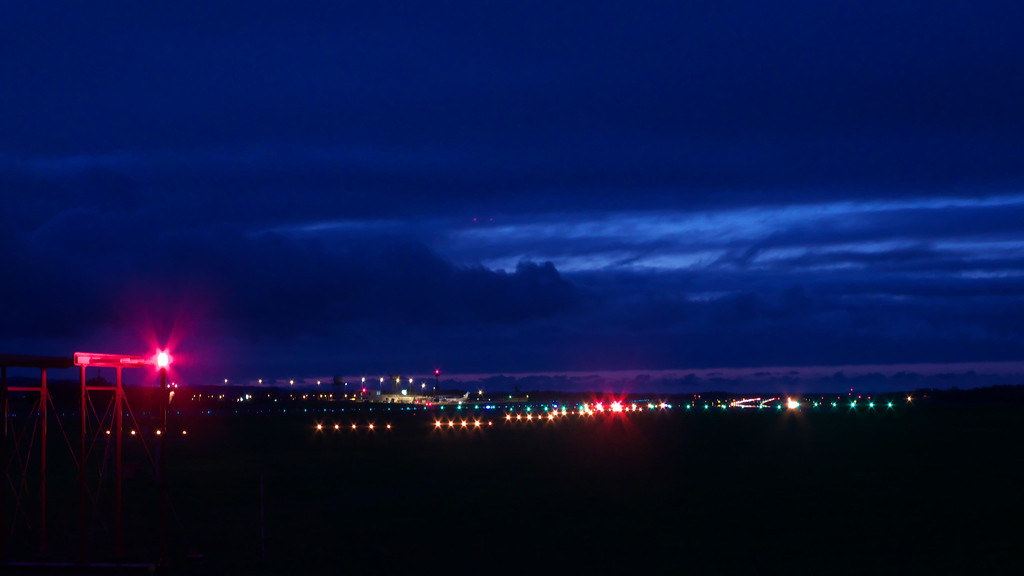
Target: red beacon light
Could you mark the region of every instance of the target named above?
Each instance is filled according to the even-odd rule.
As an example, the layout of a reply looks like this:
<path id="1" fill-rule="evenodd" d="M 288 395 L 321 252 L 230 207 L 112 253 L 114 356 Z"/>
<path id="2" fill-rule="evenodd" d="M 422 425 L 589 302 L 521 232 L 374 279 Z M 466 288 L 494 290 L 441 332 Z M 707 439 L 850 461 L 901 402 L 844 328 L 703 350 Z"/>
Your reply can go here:
<path id="1" fill-rule="evenodd" d="M 155 360 L 156 364 L 159 369 L 165 369 L 169 366 L 170 362 L 170 355 L 165 351 L 159 351 L 156 356 Z"/>

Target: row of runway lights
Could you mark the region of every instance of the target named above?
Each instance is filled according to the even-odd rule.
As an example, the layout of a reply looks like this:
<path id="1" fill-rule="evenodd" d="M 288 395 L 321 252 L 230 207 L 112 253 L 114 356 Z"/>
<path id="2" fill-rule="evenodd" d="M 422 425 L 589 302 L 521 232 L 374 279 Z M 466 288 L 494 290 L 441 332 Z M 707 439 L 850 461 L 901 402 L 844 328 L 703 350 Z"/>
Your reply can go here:
<path id="1" fill-rule="evenodd" d="M 129 434 L 132 436 L 136 436 L 136 430 L 130 430 Z M 162 435 L 162 434 L 161 430 L 156 430 L 154 434 L 158 436 Z M 111 430 L 107 430 L 105 431 L 106 435 L 111 435 Z M 183 435 L 187 435 L 187 430 L 182 430 L 181 433 Z"/>
<path id="2" fill-rule="evenodd" d="M 319 431 L 323 430 L 323 424 L 317 424 L 315 428 Z M 369 430 L 373 430 L 376 428 L 374 424 L 370 423 L 367 427 Z M 336 430 L 340 430 L 340 424 L 334 424 L 333 428 Z M 385 428 L 389 430 L 393 428 L 391 424 L 386 424 Z M 351 429 L 356 429 L 359 427 L 355 424 L 351 424 Z"/>
<path id="3" fill-rule="evenodd" d="M 444 422 L 435 419 L 434 428 L 438 429 L 443 427 L 452 428 L 456 427 L 465 428 L 471 427 L 470 421 L 463 420 L 457 424 L 455 420 L 448 420 Z M 572 415 L 588 416 L 593 415 L 597 412 L 606 412 L 601 403 L 596 403 L 593 408 L 583 405 L 579 412 L 572 411 Z M 639 408 L 634 404 L 627 408 L 616 402 L 608 407 L 607 412 L 636 412 Z M 554 420 L 556 416 L 567 417 L 570 413 L 565 407 L 560 410 L 556 408 L 547 414 L 546 420 Z M 519 413 L 511 414 L 506 413 L 505 420 L 511 421 L 523 421 L 523 414 Z M 527 413 L 525 420 L 530 421 L 542 421 L 546 418 L 540 414 L 535 416 L 531 413 Z M 786 407 L 790 409 L 799 409 L 801 404 L 797 401 L 788 400 Z M 650 409 L 657 407 L 664 409 L 671 409 L 671 405 L 664 403 L 659 405 L 649 404 Z M 481 420 L 472 421 L 472 427 L 477 428 L 482 426 Z M 857 401 L 851 401 L 848 406 L 852 409 L 857 407 Z M 871 409 L 875 408 L 875 402 L 870 402 L 866 405 Z M 319 431 L 323 430 L 323 424 L 317 424 L 315 428 Z M 373 423 L 366 426 L 370 431 L 376 428 Z M 350 429 L 359 429 L 358 424 L 352 424 Z M 694 407 L 692 403 L 684 406 L 688 410 Z M 783 404 L 777 404 L 775 409 L 782 410 Z M 888 408 L 894 408 L 891 401 L 886 403 Z M 835 409 L 839 404 L 832 401 L 831 406 Z M 813 407 L 818 407 L 821 403 L 813 401 Z M 332 427 L 336 430 L 340 430 L 340 425 L 336 424 Z M 704 410 L 710 409 L 710 405 L 704 404 Z M 493 421 L 488 421 L 486 426 L 493 426 Z M 766 405 L 760 404 L 756 408 L 763 409 Z M 390 430 L 393 425 L 387 424 L 386 429 Z M 729 405 L 722 405 L 721 409 L 727 409 Z M 755 406 L 739 406 L 752 409 Z"/>
<path id="4" fill-rule="evenodd" d="M 483 422 L 479 420 L 469 421 L 463 420 L 458 422 L 454 420 L 440 421 L 442 420 L 435 420 L 434 425 L 435 429 L 444 427 L 451 428 L 459 427 L 460 428 L 479 428 L 483 426 Z M 556 410 L 547 414 L 547 420 L 553 420 L 558 416 L 566 417 L 569 413 L 568 410 L 563 408 L 560 412 Z M 527 421 L 542 421 L 545 417 L 539 414 L 535 416 L 529 413 L 525 416 Z M 594 414 L 593 409 L 585 408 L 580 411 L 580 415 L 590 415 Z M 519 421 L 523 420 L 523 415 L 516 413 L 515 420 Z M 511 414 L 506 414 L 506 421 L 513 421 L 513 415 Z M 369 424 L 364 427 L 370 430 L 376 429 L 374 424 Z M 323 424 L 317 424 L 316 429 L 321 432 L 324 428 Z M 332 427 L 336 430 L 340 430 L 340 425 L 335 423 Z M 360 427 L 356 424 L 352 424 L 350 428 L 354 430 Z M 493 426 L 493 421 L 487 421 L 486 426 Z M 386 429 L 391 429 L 393 425 L 387 424 Z M 574 410 L 573 414 L 577 414 Z"/>

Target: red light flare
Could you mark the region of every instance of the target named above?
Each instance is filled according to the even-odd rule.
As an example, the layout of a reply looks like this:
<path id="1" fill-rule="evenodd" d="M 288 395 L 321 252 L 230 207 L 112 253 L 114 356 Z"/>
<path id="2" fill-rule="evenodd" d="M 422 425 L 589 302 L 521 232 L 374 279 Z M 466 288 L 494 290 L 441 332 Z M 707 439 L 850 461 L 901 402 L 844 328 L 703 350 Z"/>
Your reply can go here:
<path id="1" fill-rule="evenodd" d="M 197 309 L 205 308 L 204 297 L 198 294 L 191 295 L 188 308 L 176 303 L 167 301 L 158 294 L 148 293 L 144 301 L 137 295 L 129 295 L 125 304 L 129 314 L 135 317 L 138 335 L 137 340 L 145 343 L 148 350 L 155 350 L 153 361 L 155 368 L 167 367 L 169 376 L 175 362 L 189 367 L 196 365 L 195 359 L 190 357 L 188 351 L 184 350 L 182 345 L 188 334 L 194 332 L 199 319 L 203 317 L 202 313 L 196 313 Z M 167 366 L 161 366 L 157 359 L 160 352 L 168 354 Z"/>
<path id="2" fill-rule="evenodd" d="M 625 396 L 619 397 L 611 395 L 599 400 L 595 398 L 595 414 L 600 413 L 604 417 L 600 419 L 600 429 L 603 434 L 626 434 L 631 436 L 637 433 L 637 428 L 631 417 L 627 414 L 629 402 L 625 398 Z M 604 411 L 598 409 L 599 405 Z"/>

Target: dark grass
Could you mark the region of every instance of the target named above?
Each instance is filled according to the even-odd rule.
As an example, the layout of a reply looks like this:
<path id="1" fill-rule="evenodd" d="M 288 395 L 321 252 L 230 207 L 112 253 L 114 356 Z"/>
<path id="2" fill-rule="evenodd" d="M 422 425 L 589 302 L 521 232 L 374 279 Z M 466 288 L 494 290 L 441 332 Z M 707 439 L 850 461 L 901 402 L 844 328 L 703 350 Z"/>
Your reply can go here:
<path id="1" fill-rule="evenodd" d="M 171 442 L 172 556 L 178 563 L 172 572 L 184 574 L 391 573 L 535 573 L 601 571 L 779 572 L 797 568 L 822 573 L 908 572 L 921 573 L 1011 573 L 1020 567 L 1023 420 L 1019 406 L 933 406 L 885 410 L 776 412 L 730 411 L 655 413 L 537 423 L 506 423 L 498 410 L 482 417 L 495 423 L 480 429 L 433 430 L 434 414 L 372 413 L 378 430 L 366 431 L 369 413 L 299 414 L 193 417 L 176 425 L 189 427 L 188 439 Z M 130 561 L 151 561 L 156 551 L 155 486 L 150 476 L 126 480 Z M 54 547 L 74 547 L 74 522 L 54 521 Z M 260 476 L 264 481 L 266 559 L 260 559 Z M 103 561 L 104 530 L 96 528 L 92 554 Z M 207 557 L 194 566 L 180 561 L 192 547 Z M 50 491 L 69 488 L 64 477 Z M 20 534 L 16 541 L 31 542 L 32 534 Z"/>

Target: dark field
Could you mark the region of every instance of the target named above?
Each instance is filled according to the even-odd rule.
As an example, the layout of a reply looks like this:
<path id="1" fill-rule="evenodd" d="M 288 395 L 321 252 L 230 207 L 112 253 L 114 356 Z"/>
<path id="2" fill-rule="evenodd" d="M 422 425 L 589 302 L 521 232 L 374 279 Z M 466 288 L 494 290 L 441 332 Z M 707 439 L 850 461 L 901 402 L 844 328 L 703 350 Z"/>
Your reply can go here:
<path id="1" fill-rule="evenodd" d="M 171 496 L 179 523 L 172 515 L 172 559 L 181 560 L 192 546 L 207 557 L 199 564 L 178 563 L 173 574 L 410 573 L 579 573 L 589 569 L 645 573 L 666 568 L 676 572 L 816 572 L 1012 573 L 1021 568 L 1022 419 L 1020 406 L 922 405 L 877 410 L 656 412 L 538 422 L 505 422 L 502 410 L 482 414 L 483 428 L 434 429 L 435 414 L 382 412 L 191 417 L 172 426 L 189 428 L 188 439 L 170 443 Z M 125 481 L 129 561 L 151 561 L 156 547 L 154 516 L 140 529 L 139 516 L 155 512 L 155 488 L 150 476 Z M 73 549 L 74 514 L 67 520 L 53 519 L 53 548 Z M 265 561 L 260 558 L 260 475 L 265 483 Z M 50 493 L 69 490 L 58 478 Z M 102 550 L 105 540 L 100 535 L 92 548 Z M 376 430 L 365 428 L 372 416 Z"/>

